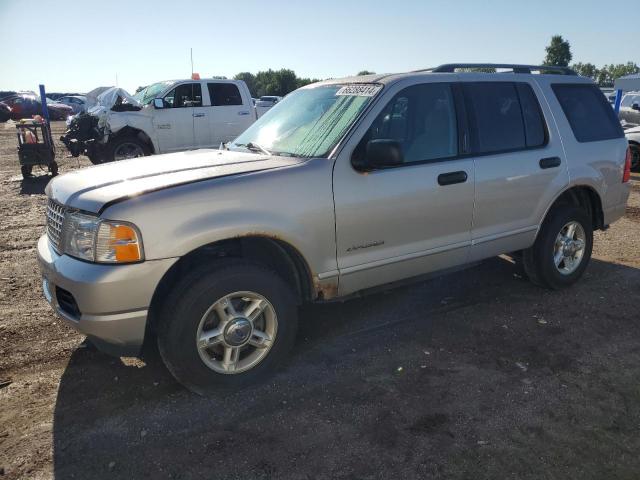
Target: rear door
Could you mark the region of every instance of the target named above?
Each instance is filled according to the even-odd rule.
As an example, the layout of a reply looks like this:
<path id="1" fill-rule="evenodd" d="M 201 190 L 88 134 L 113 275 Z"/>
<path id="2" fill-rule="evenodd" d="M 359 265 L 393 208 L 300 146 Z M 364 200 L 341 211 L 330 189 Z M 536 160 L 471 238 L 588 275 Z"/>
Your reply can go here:
<path id="1" fill-rule="evenodd" d="M 536 84 L 523 81 L 486 81 L 469 81 L 462 83 L 469 122 L 471 154 L 474 160 L 476 176 L 475 185 L 475 205 L 473 221 L 471 259 L 474 260 L 528 247 L 533 242 L 540 220 L 555 197 L 569 182 L 568 171 L 562 146 L 546 103 L 537 100 L 541 93 Z"/>
<path id="2" fill-rule="evenodd" d="M 201 84 L 197 82 L 186 82 L 176 86 L 163 96 L 164 108 L 154 110 L 153 125 L 157 135 L 160 153 L 179 151 L 195 148 L 194 123 L 194 106 L 202 106 Z"/>
<path id="3" fill-rule="evenodd" d="M 358 142 L 356 146 L 346 147 L 336 161 L 334 172 L 334 189 L 338 264 L 340 272 L 339 290 L 343 294 L 467 262 L 470 241 L 474 188 L 473 160 L 460 155 L 457 96 L 451 83 L 437 83 L 422 83 L 406 87 L 394 94 L 390 91 L 385 97 L 382 110 L 368 114 L 374 116 L 358 128 L 350 142 Z M 391 168 L 363 171 L 353 167 L 363 161 L 368 142 L 381 139 L 398 141 L 402 148 L 404 159 L 402 164 Z"/>
<path id="4" fill-rule="evenodd" d="M 208 109 L 208 122 L 212 145 L 216 147 L 223 143 L 228 142 L 234 139 L 241 133 L 248 128 L 255 119 L 250 98 L 243 98 L 241 91 L 237 84 L 229 82 L 225 82 L 207 81 L 207 88 L 211 105 Z"/>

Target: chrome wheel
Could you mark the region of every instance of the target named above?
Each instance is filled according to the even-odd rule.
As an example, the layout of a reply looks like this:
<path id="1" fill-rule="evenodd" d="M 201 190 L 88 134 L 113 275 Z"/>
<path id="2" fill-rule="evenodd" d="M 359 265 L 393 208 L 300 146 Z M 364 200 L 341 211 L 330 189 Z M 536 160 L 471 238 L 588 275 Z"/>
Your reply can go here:
<path id="1" fill-rule="evenodd" d="M 251 369 L 266 357 L 274 342 L 277 332 L 277 318 L 275 310 L 269 301 L 264 297 L 254 292 L 243 291 L 229 294 L 218 300 L 205 312 L 198 325 L 196 343 L 200 357 L 206 366 L 219 373 L 230 374 L 235 374 Z"/>
<path id="2" fill-rule="evenodd" d="M 586 237 L 584 229 L 580 223 L 576 221 L 570 221 L 562 228 L 557 236 L 554 248 L 554 263 L 558 271 L 564 275 L 569 275 L 575 271 L 579 266 L 584 255 L 586 243 Z"/>
<path id="3" fill-rule="evenodd" d="M 144 156 L 144 152 L 141 146 L 135 143 L 131 142 L 125 142 L 119 145 L 118 145 L 114 152 L 114 160 L 121 160 L 133 158 L 140 157 Z"/>

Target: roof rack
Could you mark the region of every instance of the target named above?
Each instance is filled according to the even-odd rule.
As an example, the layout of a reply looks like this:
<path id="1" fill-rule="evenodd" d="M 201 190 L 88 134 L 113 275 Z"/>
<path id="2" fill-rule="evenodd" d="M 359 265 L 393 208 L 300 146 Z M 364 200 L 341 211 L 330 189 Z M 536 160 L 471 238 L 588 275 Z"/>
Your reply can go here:
<path id="1" fill-rule="evenodd" d="M 529 74 L 534 72 L 567 75 L 578 75 L 575 71 L 568 67 L 560 66 L 549 66 L 545 65 L 541 66 L 531 65 L 505 64 L 477 63 L 456 63 L 452 64 L 446 64 L 433 68 L 417 70 L 413 72 L 451 73 L 455 73 L 457 69 L 503 69 L 510 70 L 514 73 Z"/>

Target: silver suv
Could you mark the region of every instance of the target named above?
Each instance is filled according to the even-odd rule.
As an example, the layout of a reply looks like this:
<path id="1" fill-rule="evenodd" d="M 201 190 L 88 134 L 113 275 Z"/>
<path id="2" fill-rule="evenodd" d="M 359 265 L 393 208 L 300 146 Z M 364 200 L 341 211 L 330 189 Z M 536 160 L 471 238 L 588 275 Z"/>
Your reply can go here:
<path id="1" fill-rule="evenodd" d="M 47 228 L 38 245 L 45 296 L 59 315 L 104 351 L 119 355 L 137 355 L 145 343 L 156 342 L 167 367 L 180 382 L 197 392 L 243 384 L 262 377 L 283 359 L 295 340 L 298 304 L 344 297 L 377 286 L 515 251 L 532 283 L 555 290 L 571 285 L 582 276 L 591 256 L 594 229 L 603 229 L 623 215 L 630 188 L 628 146 L 613 110 L 593 82 L 561 67 L 457 64 L 403 74 L 374 75 L 321 82 L 298 90 L 283 99 L 225 149 L 191 151 L 98 166 L 59 176 L 48 185 Z"/>

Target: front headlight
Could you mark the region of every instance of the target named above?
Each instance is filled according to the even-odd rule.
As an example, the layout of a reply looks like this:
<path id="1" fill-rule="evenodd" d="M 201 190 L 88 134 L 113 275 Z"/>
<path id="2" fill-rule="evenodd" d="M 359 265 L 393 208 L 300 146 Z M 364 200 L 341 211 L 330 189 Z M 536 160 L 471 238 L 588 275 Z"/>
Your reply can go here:
<path id="1" fill-rule="evenodd" d="M 93 216 L 75 212 L 68 214 L 65 220 L 62 250 L 65 254 L 88 261 L 100 263 L 128 263 L 141 261 L 144 259 L 142 241 L 139 231 L 134 225 L 124 222 L 105 220 Z"/>

